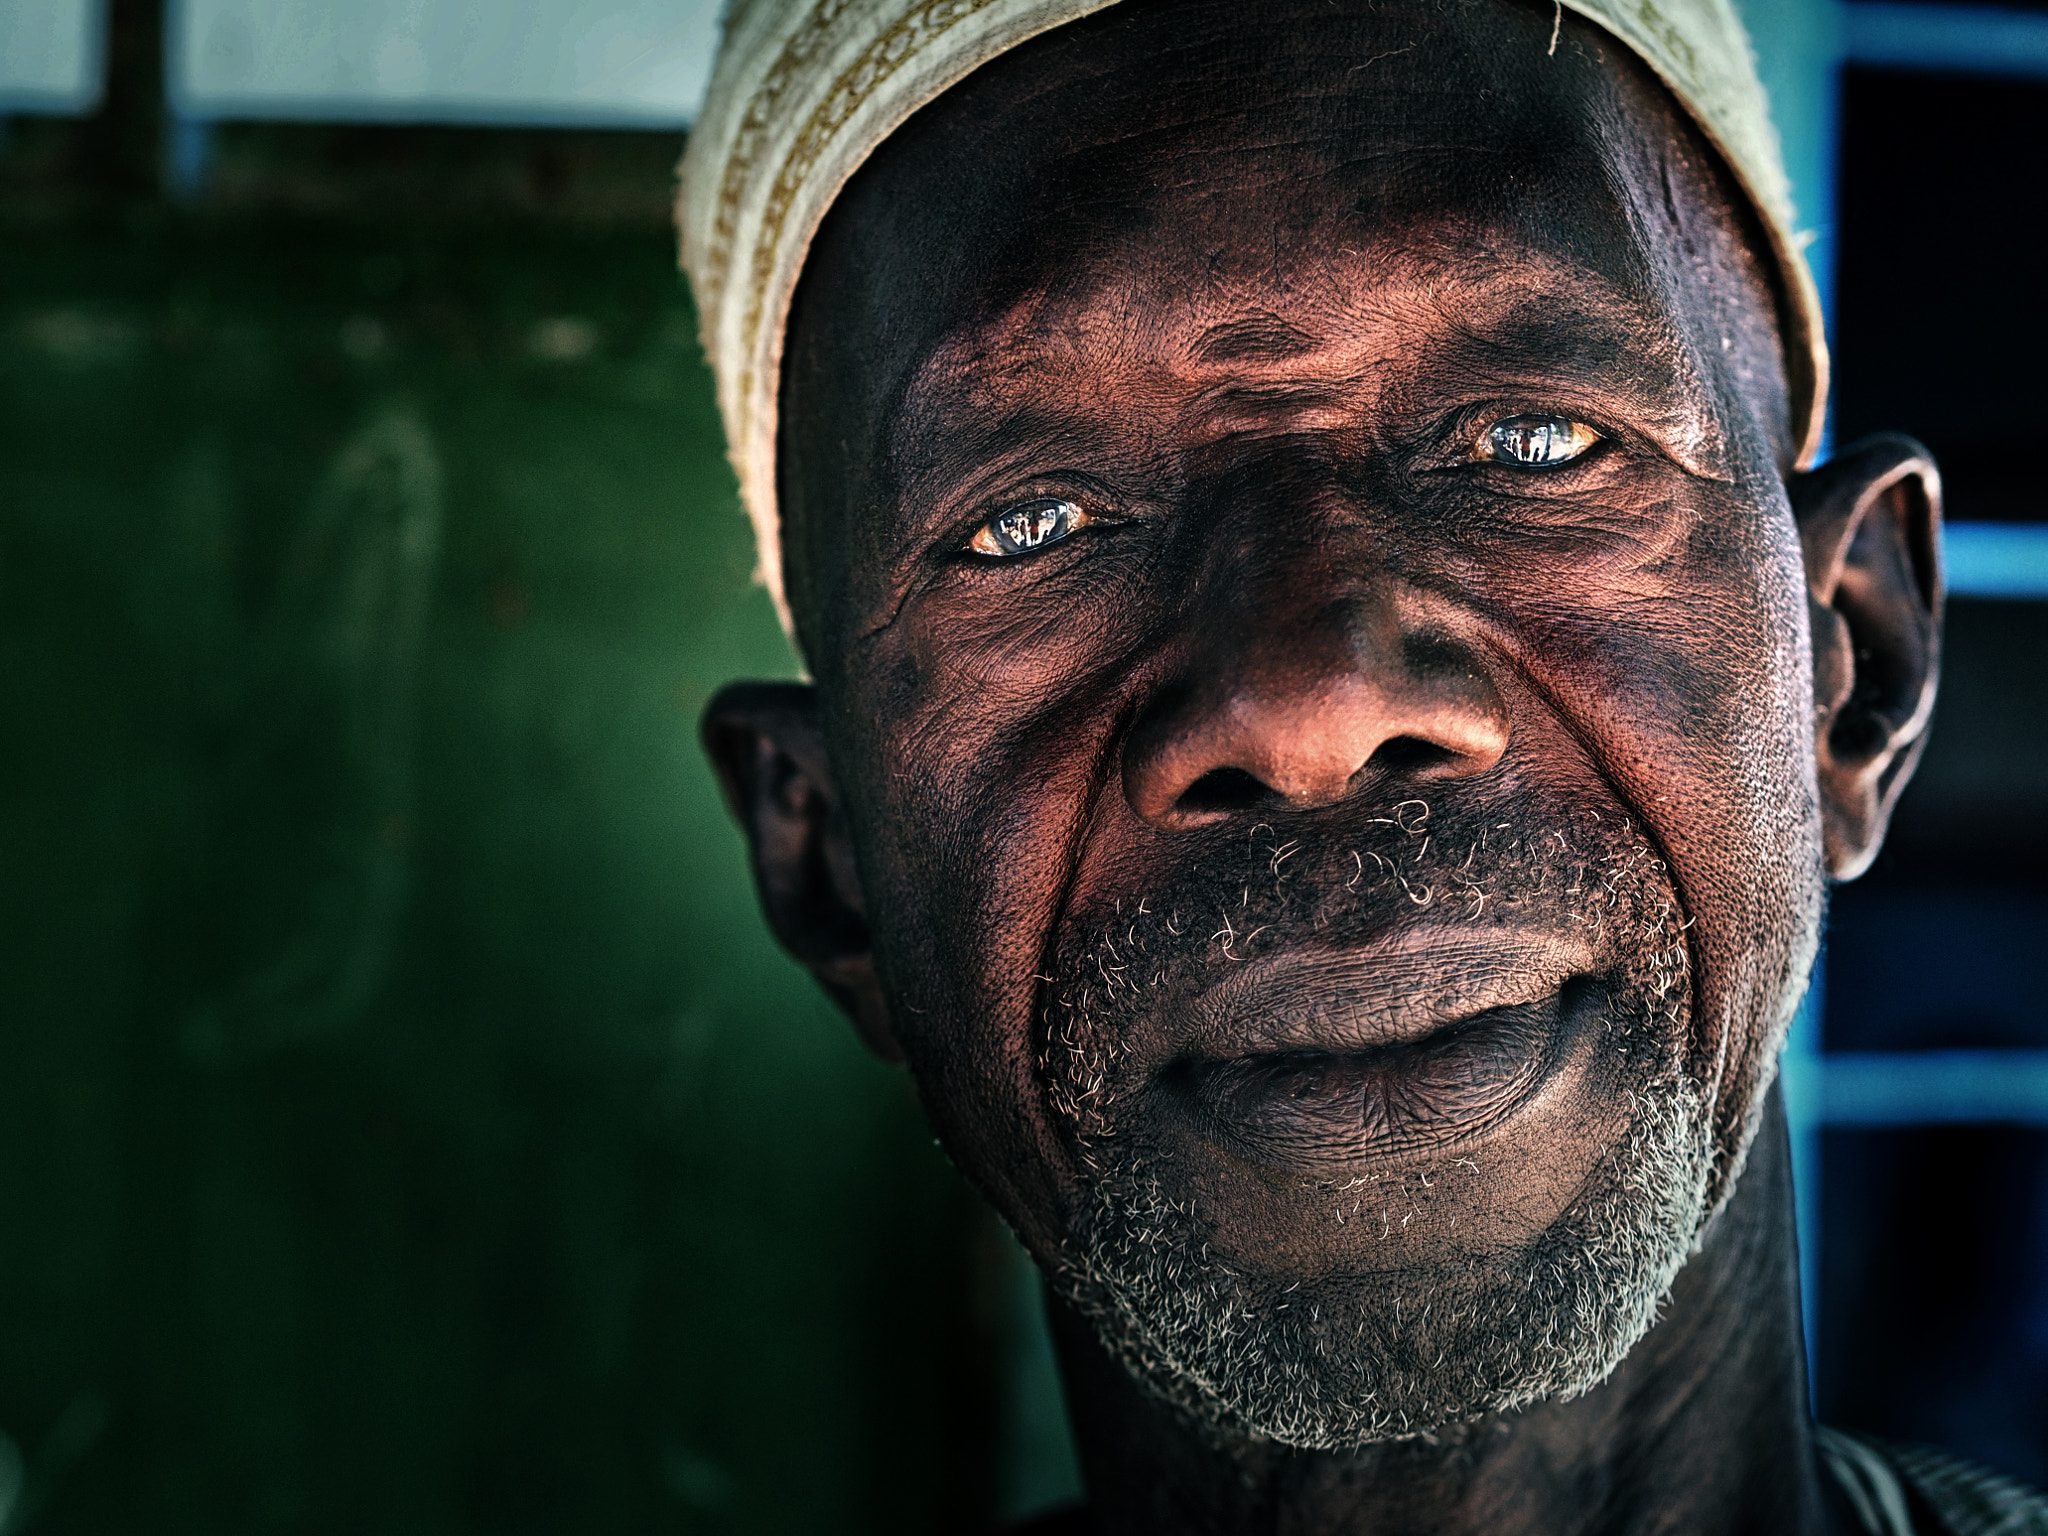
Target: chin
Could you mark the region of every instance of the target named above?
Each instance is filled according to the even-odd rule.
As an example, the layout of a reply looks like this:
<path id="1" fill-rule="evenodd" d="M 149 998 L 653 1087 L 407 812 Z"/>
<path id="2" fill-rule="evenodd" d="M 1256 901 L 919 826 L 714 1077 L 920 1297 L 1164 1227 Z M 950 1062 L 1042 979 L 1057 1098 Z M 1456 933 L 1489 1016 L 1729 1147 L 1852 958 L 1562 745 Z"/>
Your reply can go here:
<path id="1" fill-rule="evenodd" d="M 1048 1098 L 1079 1175 L 1052 1284 L 1144 1387 L 1210 1436 L 1330 1451 L 1437 1433 L 1486 1415 L 1585 1392 L 1605 1379 L 1648 1329 L 1705 1223 L 1716 1158 L 1711 1104 L 1686 1069 L 1691 983 L 1683 921 L 1664 866 L 1620 816 L 1575 839 L 1475 814 L 1473 828 L 1437 825 L 1438 858 L 1370 836 L 1275 864 L 1269 849 L 1225 849 L 1171 889 L 1125 897 L 1113 919 L 1070 923 L 1044 1007 L 1042 1063 Z"/>

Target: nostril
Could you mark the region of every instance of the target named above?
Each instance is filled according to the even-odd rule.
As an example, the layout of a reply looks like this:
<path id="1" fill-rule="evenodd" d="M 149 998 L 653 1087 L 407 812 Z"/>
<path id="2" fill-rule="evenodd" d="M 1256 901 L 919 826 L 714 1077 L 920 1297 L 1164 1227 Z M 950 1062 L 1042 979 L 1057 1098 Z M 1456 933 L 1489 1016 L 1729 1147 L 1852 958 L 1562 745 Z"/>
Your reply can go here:
<path id="1" fill-rule="evenodd" d="M 1379 745 L 1368 760 L 1367 766 L 1388 772 L 1409 774 L 1441 766 L 1460 756 L 1443 746 L 1412 735 L 1393 736 Z"/>
<path id="2" fill-rule="evenodd" d="M 1250 810 L 1273 798 L 1272 791 L 1253 774 L 1234 767 L 1221 767 L 1205 773 L 1179 795 L 1175 808 L 1184 814 L 1209 815 Z"/>

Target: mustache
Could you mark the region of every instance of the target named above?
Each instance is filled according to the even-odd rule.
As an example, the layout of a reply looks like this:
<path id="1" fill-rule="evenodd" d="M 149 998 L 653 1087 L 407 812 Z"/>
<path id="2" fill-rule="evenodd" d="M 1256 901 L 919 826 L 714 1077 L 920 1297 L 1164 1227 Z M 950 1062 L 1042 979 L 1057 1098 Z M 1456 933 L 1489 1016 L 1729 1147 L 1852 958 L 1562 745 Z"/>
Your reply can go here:
<path id="1" fill-rule="evenodd" d="M 1499 998 L 1503 986 L 1549 993 L 1575 976 L 1608 976 L 1635 1000 L 1613 1026 L 1630 1034 L 1685 1003 L 1691 970 L 1677 893 L 1660 852 L 1626 816 L 1591 806 L 1513 816 L 1483 805 L 1442 812 L 1410 796 L 1316 839 L 1263 823 L 1190 859 L 1170 883 L 1119 897 L 1062 925 L 1054 963 L 1041 976 L 1037 1061 L 1054 1110 L 1084 1141 L 1110 1130 L 1125 1099 L 1187 1051 L 1204 1054 L 1203 1035 L 1220 1019 L 1225 1034 L 1261 1033 L 1277 1049 L 1325 1004 L 1349 1015 L 1362 1037 L 1409 1038 L 1461 1014 L 1460 998 Z M 1264 982 L 1304 964 L 1323 976 L 1319 998 L 1294 990 L 1280 1012 L 1261 1015 Z"/>
<path id="2" fill-rule="evenodd" d="M 1195 973 L 1224 971 L 1284 947 L 1347 948 L 1415 924 L 1469 931 L 1475 943 L 1497 928 L 1537 926 L 1609 938 L 1685 921 L 1660 851 L 1622 814 L 1581 807 L 1552 814 L 1504 814 L 1501 806 L 1437 807 L 1410 796 L 1336 829 L 1291 833 L 1263 821 L 1226 844 L 1214 845 L 1163 881 L 1071 915 L 1061 926 L 1043 994 L 1050 1008 L 1123 1003 Z"/>

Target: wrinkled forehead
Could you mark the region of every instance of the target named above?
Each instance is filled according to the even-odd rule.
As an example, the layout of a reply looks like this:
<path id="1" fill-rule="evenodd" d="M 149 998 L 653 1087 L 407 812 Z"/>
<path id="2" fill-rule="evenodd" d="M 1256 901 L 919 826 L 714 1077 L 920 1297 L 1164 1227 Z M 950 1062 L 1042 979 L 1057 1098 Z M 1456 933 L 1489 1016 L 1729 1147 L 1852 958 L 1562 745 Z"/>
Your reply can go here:
<path id="1" fill-rule="evenodd" d="M 1358 4 L 1128 1 L 1007 53 L 932 104 L 885 145 L 844 191 L 813 247 L 792 317 L 784 394 L 783 495 L 794 534 L 818 511 L 816 436 L 821 415 L 850 457 L 829 471 L 837 485 L 873 504 L 887 497 L 878 484 L 944 393 L 1100 351 L 1087 339 L 1123 332 L 1122 349 L 1211 361 L 1303 354 L 1336 339 L 1390 333 L 1371 322 L 1427 312 L 1432 324 L 1548 323 L 1558 348 L 1638 349 L 1683 374 L 1689 334 L 1745 310 L 1774 350 L 1768 286 L 1742 204 L 1690 122 L 1633 54 L 1587 23 L 1526 0 L 1388 0 Z"/>
<path id="2" fill-rule="evenodd" d="M 1538 379 L 1567 380 L 1625 406 L 1628 419 L 1653 432 L 1696 472 L 1717 474 L 1722 441 L 1713 412 L 1693 409 L 1708 397 L 1697 348 L 1650 284 L 1618 278 L 1584 250 L 1553 250 L 1514 228 L 1438 215 L 1425 224 L 1346 228 L 1342 217 L 1302 231 L 1286 230 L 1253 198 L 1241 199 L 1226 220 L 1235 230 L 1161 228 L 1127 250 L 1060 268 L 1046 283 L 977 310 L 920 355 L 879 447 L 898 489 L 910 492 L 925 471 L 954 467 L 963 456 L 996 455 L 1019 435 L 1044 439 L 1091 415 L 1121 420 L 1127 434 L 1138 410 L 1166 408 L 1175 419 L 1175 439 L 1189 447 L 1263 429 L 1309 430 L 1370 420 L 1385 399 L 1463 395 L 1485 382 L 1510 395 Z M 1614 265 L 1632 266 L 1630 249 L 1616 245 Z"/>

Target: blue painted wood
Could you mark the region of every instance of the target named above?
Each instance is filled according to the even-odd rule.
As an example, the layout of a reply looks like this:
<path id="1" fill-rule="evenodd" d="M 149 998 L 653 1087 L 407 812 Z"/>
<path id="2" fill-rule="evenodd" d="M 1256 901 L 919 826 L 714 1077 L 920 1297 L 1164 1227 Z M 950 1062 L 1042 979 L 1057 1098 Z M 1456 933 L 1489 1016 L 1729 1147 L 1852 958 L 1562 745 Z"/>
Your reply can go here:
<path id="1" fill-rule="evenodd" d="M 1951 523 L 1944 530 L 1944 554 L 1950 593 L 1961 596 L 2012 599 L 2048 599 L 2048 524 Z"/>
<path id="2" fill-rule="evenodd" d="M 1896 69 L 2048 78 L 2048 14 L 1986 6 L 1958 6 L 1906 3 L 1901 0 L 1863 0 L 1843 7 L 1844 54 L 1853 63 Z"/>
<path id="3" fill-rule="evenodd" d="M 1784 1066 L 1787 1099 L 1801 1104 L 1801 1119 L 1828 1126 L 1877 1128 L 1992 1123 L 2048 1126 L 2048 1050 L 2009 1049 L 1906 1052 L 1839 1052 L 1802 1056 L 1788 1053 Z"/>

